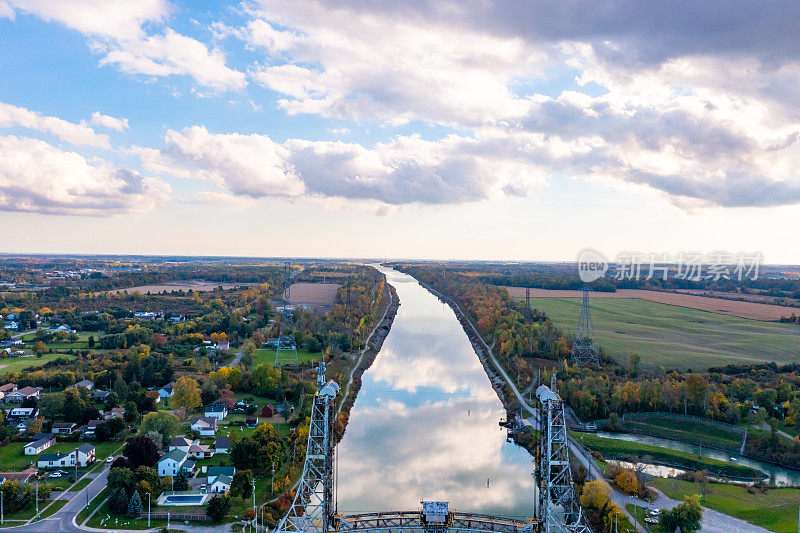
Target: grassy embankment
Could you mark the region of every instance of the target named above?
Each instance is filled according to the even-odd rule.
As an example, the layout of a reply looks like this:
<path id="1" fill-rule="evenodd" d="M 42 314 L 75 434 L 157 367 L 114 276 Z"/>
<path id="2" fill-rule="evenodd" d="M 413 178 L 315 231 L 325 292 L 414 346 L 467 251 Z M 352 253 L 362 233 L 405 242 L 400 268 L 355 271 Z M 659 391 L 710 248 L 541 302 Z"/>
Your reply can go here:
<path id="1" fill-rule="evenodd" d="M 627 461 L 634 461 L 645 456 L 651 457 L 653 462 L 688 470 L 703 470 L 720 475 L 752 479 L 754 475 L 760 474 L 757 470 L 744 466 L 708 458 L 680 451 L 617 439 L 606 438 L 584 433 L 585 434 L 573 434 L 574 438 L 589 449 L 599 452 L 607 459 L 615 459 Z"/>
<path id="2" fill-rule="evenodd" d="M 597 341 L 611 357 L 624 364 L 632 353 L 638 354 L 644 367 L 654 368 L 660 366 L 683 369 L 690 367 L 696 370 L 731 363 L 763 362 L 790 363 L 796 361 L 796 347 L 800 339 L 800 329 L 794 325 L 746 319 L 677 306 L 636 299 L 598 299 L 591 302 L 592 318 Z M 571 331 L 580 316 L 581 298 L 531 298 L 532 307 L 542 310 L 564 331 Z"/>
<path id="3" fill-rule="evenodd" d="M 798 529 L 798 506 L 800 506 L 800 489 L 790 488 L 767 489 L 764 493 L 757 489 L 750 493 L 747 487 L 714 483 L 709 483 L 705 498 L 700 501 L 702 505 L 720 512 L 746 521 L 757 526 L 780 533 L 796 533 Z M 652 485 L 673 499 L 682 500 L 687 494 L 702 494 L 699 485 L 693 482 L 659 478 L 653 478 Z"/>

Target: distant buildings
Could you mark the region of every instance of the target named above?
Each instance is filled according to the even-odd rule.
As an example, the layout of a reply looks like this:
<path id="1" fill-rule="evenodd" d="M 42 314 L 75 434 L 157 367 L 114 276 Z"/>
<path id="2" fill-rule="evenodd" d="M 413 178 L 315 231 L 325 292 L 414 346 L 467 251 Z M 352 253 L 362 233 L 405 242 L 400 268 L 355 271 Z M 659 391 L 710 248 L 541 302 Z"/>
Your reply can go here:
<path id="1" fill-rule="evenodd" d="M 205 407 L 205 417 L 215 417 L 218 421 L 222 421 L 228 415 L 228 411 L 225 405 L 217 404 L 213 404 Z"/>
<path id="2" fill-rule="evenodd" d="M 217 428 L 218 419 L 215 417 L 200 417 L 194 421 L 191 425 L 191 429 L 198 432 L 202 436 L 214 436 L 216 432 Z"/>
<path id="3" fill-rule="evenodd" d="M 29 443 L 24 446 L 24 455 L 37 455 L 54 445 L 56 441 L 55 436 L 53 433 L 44 435 L 39 439 Z"/>
<path id="4" fill-rule="evenodd" d="M 174 477 L 182 470 L 190 474 L 194 468 L 195 463 L 188 458 L 188 453 L 179 449 L 175 449 L 168 452 L 158 461 L 158 472 L 159 476 L 164 476 L 169 475 Z"/>

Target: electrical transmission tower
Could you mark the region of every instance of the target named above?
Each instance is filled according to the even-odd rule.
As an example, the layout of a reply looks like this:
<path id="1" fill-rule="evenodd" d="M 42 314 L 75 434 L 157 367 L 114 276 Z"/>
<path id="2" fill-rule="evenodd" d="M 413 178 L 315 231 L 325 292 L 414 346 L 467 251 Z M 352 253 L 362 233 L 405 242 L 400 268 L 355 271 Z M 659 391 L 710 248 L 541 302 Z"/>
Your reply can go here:
<path id="1" fill-rule="evenodd" d="M 306 456 L 301 480 L 289 511 L 276 528 L 276 533 L 285 532 L 328 533 L 333 521 L 334 510 L 332 505 L 333 497 L 333 425 L 335 418 L 335 399 L 339 391 L 339 385 L 332 380 L 325 383 L 325 364 L 321 361 L 318 366 L 317 389 L 313 402 Z"/>
<path id="2" fill-rule="evenodd" d="M 291 277 L 290 262 L 284 263 L 284 278 L 283 282 L 284 288 L 283 294 L 285 303 L 280 310 L 281 316 L 279 335 L 277 340 L 275 362 L 275 367 L 290 364 L 298 365 L 299 361 L 294 333 L 294 307 L 289 303 L 291 282 Z"/>
<path id="3" fill-rule="evenodd" d="M 551 386 L 541 385 L 537 388 L 536 395 L 540 403 L 539 414 L 539 470 L 538 474 L 539 504 L 539 514 L 543 533 L 591 533 L 591 529 L 585 524 L 572 480 L 569 457 L 569 443 L 563 402 L 557 393 L 555 383 L 557 377 L 553 374 Z"/>
<path id="4" fill-rule="evenodd" d="M 582 307 L 571 354 L 571 360 L 577 364 L 592 363 L 599 365 L 600 359 L 598 350 L 594 343 L 594 335 L 589 304 L 590 301 L 589 296 L 590 290 L 588 284 L 583 286 Z"/>

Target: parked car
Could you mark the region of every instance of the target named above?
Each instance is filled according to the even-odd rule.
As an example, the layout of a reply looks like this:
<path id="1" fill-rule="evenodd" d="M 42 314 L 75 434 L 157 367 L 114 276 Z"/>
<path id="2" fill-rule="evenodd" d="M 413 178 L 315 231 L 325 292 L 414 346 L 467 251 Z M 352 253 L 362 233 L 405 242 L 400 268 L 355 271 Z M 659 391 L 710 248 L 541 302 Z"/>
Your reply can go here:
<path id="1" fill-rule="evenodd" d="M 652 509 L 649 511 L 649 515 L 654 517 L 658 517 L 660 513 L 660 510 L 658 509 Z"/>
<path id="2" fill-rule="evenodd" d="M 58 478 L 62 477 L 62 473 L 59 471 L 54 472 L 50 473 L 48 477 L 53 478 Z"/>
<path id="3" fill-rule="evenodd" d="M 114 457 L 112 456 L 110 456 L 106 458 L 106 463 L 110 464 L 111 463 L 114 461 Z"/>
<path id="4" fill-rule="evenodd" d="M 645 523 L 650 524 L 658 524 L 658 519 L 653 517 L 646 517 L 645 519 Z"/>

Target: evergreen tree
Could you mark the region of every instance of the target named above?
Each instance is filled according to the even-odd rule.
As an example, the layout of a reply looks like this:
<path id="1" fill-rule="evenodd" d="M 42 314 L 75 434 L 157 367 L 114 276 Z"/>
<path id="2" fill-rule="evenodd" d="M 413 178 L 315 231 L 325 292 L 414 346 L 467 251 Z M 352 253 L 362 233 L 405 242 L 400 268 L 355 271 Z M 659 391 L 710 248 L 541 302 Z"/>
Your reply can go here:
<path id="1" fill-rule="evenodd" d="M 185 470 L 180 470 L 175 479 L 174 484 L 174 489 L 177 491 L 181 491 L 188 490 L 189 488 L 188 476 Z"/>
<path id="2" fill-rule="evenodd" d="M 132 496 L 128 504 L 127 509 L 127 516 L 130 518 L 138 518 L 142 513 L 142 500 L 137 491 L 134 491 Z"/>
<path id="3" fill-rule="evenodd" d="M 123 488 L 119 487 L 112 492 L 109 499 L 109 507 L 114 514 L 124 514 L 127 509 L 129 501 L 126 493 Z"/>

